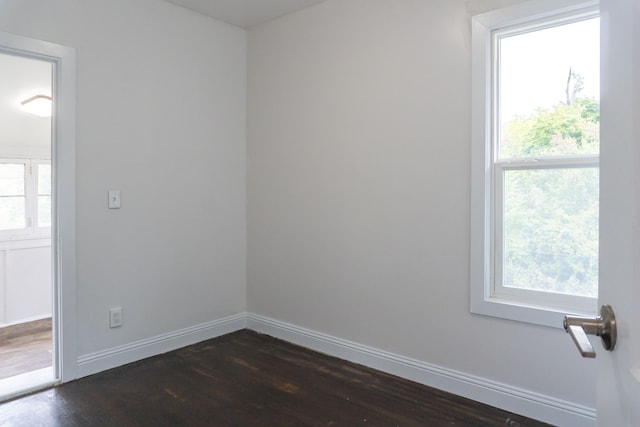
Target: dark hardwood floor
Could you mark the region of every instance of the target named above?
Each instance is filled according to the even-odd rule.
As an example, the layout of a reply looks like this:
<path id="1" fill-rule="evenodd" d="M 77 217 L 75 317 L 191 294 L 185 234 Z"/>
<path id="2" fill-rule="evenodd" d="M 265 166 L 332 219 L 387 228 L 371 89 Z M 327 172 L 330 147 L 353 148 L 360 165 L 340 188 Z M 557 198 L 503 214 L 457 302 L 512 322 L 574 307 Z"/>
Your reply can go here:
<path id="1" fill-rule="evenodd" d="M 47 367 L 52 366 L 52 327 L 51 318 L 0 328 L 0 379 L 6 378 Z"/>
<path id="2" fill-rule="evenodd" d="M 241 331 L 95 375 L 0 405 L 0 425 L 19 426 L 361 426 L 464 426 L 537 427 L 545 424 L 411 382 L 358 365 L 327 356 L 251 331 Z"/>

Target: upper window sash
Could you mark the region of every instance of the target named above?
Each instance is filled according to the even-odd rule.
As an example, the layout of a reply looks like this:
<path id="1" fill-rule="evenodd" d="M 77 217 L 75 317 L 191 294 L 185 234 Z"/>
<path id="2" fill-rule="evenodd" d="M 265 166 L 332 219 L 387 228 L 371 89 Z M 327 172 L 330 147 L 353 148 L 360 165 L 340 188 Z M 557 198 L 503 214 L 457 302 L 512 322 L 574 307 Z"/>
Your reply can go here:
<path id="1" fill-rule="evenodd" d="M 502 95 L 503 91 L 502 84 L 503 79 L 502 72 L 502 40 L 521 35 L 525 35 L 570 24 L 577 23 L 599 17 L 599 8 L 590 4 L 575 10 L 568 10 L 563 12 L 530 20 L 525 23 L 517 23 L 501 26 L 487 31 L 486 37 L 488 37 L 491 50 L 486 53 L 489 66 L 488 83 L 492 89 L 488 101 L 491 115 L 486 119 L 490 124 L 491 156 L 492 162 L 499 162 L 504 160 L 521 158 L 525 159 L 534 158 L 538 161 L 546 158 L 569 157 L 589 157 L 600 154 L 598 152 L 576 153 L 568 155 L 556 154 L 547 154 L 543 156 L 536 154 L 524 156 L 510 156 L 503 153 L 502 116 Z"/>

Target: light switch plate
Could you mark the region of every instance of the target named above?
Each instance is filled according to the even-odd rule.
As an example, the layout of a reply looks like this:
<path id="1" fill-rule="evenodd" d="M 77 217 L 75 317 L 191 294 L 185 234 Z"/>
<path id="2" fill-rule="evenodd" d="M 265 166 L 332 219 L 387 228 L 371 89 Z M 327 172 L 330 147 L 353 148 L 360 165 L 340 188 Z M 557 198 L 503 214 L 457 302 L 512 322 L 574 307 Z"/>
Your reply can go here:
<path id="1" fill-rule="evenodd" d="M 115 328 L 123 326 L 122 309 L 121 307 L 114 307 L 109 309 L 109 324 L 110 328 Z"/>
<path id="2" fill-rule="evenodd" d="M 108 193 L 108 208 L 111 209 L 120 209 L 121 205 L 120 191 L 118 190 L 109 190 Z"/>

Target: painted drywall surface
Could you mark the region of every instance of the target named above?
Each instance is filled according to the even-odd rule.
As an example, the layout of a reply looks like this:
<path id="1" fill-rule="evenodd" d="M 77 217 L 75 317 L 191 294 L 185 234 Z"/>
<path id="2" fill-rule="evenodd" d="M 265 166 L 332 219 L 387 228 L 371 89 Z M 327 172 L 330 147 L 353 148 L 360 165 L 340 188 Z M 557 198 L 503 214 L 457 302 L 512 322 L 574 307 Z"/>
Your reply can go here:
<path id="1" fill-rule="evenodd" d="M 464 1 L 414 0 L 330 0 L 315 7 L 254 28 L 249 32 L 248 223 L 248 311 L 423 361 L 591 407 L 595 407 L 595 377 L 593 360 L 582 360 L 563 329 L 553 329 L 469 314 L 470 84 L 470 21 Z"/>
<path id="2" fill-rule="evenodd" d="M 78 356 L 221 318 L 246 309 L 246 32 L 171 4 L 154 0 L 14 0 L 0 2 L 0 30 L 77 48 L 77 185 L 77 296 Z M 124 327 L 112 330 L 108 328 L 108 307 L 123 306 Z M 122 209 L 107 210 L 107 189 L 121 189 Z"/>

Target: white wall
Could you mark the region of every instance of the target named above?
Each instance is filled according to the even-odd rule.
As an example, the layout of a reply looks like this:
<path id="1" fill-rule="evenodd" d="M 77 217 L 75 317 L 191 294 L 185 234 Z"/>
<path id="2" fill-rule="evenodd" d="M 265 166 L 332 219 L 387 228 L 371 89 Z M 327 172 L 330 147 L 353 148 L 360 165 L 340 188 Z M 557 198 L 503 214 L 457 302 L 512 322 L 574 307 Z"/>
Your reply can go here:
<path id="1" fill-rule="evenodd" d="M 92 353 L 243 312 L 246 304 L 246 167 L 246 33 L 239 29 L 158 0 L 8 0 L 0 3 L 0 30 L 77 48 L 77 167 L 77 296 L 78 356 Z M 108 329 L 108 307 L 123 306 L 124 327 Z M 122 210 L 107 210 L 107 189 L 122 190 Z"/>
<path id="2" fill-rule="evenodd" d="M 248 231 L 249 235 L 248 304 L 250 312 L 450 369 L 593 408 L 595 404 L 595 362 L 581 358 L 565 331 L 469 314 L 470 130 L 470 20 L 463 0 L 330 0 L 325 3 L 252 29 L 249 35 Z"/>

